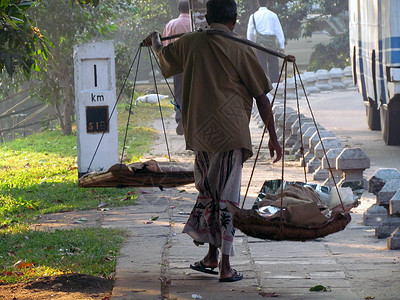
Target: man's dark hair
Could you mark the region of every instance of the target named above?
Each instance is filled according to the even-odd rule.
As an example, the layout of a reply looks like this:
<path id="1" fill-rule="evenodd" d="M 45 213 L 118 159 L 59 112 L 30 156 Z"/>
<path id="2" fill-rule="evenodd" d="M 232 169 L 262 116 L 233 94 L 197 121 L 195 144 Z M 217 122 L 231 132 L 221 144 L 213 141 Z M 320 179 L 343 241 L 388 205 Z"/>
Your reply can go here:
<path id="1" fill-rule="evenodd" d="M 180 13 L 189 13 L 189 5 L 188 0 L 180 0 L 178 4 L 178 9 Z"/>
<path id="2" fill-rule="evenodd" d="M 271 2 L 267 0 L 258 0 L 259 5 L 260 7 L 264 7 Z"/>
<path id="3" fill-rule="evenodd" d="M 230 21 L 234 21 L 237 15 L 237 6 L 235 1 L 233 0 L 209 0 L 206 5 L 207 5 L 207 16 L 209 23 L 220 23 L 224 24 L 230 22 Z"/>

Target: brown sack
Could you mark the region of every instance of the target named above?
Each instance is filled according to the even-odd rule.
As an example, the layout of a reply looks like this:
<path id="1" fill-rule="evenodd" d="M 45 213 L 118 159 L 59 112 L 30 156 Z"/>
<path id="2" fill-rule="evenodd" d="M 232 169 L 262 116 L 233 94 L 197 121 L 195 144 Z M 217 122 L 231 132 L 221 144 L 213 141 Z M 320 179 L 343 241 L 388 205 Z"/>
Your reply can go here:
<path id="1" fill-rule="evenodd" d="M 315 202 L 308 203 L 297 205 L 291 205 L 287 207 L 289 215 L 289 223 L 299 226 L 312 226 L 324 224 L 329 219 L 323 215 Z"/>

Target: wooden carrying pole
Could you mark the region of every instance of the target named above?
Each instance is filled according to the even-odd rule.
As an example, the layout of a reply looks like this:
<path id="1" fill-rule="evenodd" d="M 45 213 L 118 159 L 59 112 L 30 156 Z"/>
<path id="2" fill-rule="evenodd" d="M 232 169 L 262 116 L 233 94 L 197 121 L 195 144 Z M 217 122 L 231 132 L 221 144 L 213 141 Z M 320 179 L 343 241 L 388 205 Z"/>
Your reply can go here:
<path id="1" fill-rule="evenodd" d="M 289 62 L 295 62 L 295 57 L 291 55 L 285 55 L 285 54 L 268 48 L 246 39 L 230 34 L 227 33 L 221 30 L 211 29 L 209 29 L 203 30 L 202 29 L 198 31 L 204 31 L 209 34 L 218 35 L 252 47 L 259 50 L 278 57 L 285 59 Z M 180 33 L 182 34 L 177 34 L 165 37 L 160 37 L 161 41 L 163 41 L 178 38 L 185 34 L 186 33 Z M 143 46 L 143 42 L 139 45 Z"/>

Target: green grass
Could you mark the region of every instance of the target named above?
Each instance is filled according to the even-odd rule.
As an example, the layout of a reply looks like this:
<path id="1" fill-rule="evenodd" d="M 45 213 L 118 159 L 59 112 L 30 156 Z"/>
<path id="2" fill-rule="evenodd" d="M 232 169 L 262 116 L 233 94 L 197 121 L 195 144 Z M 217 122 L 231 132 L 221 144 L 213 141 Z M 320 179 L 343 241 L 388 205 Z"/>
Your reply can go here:
<path id="1" fill-rule="evenodd" d="M 0 272 L 3 276 L 1 280 L 6 283 L 25 279 L 30 276 L 17 276 L 6 268 L 19 260 L 32 259 L 23 257 L 24 251 L 30 251 L 26 240 L 17 243 L 25 245 L 21 251 L 13 252 L 3 245 L 8 244 L 22 235 L 34 240 L 38 239 L 54 243 L 63 235 L 63 231 L 57 231 L 53 233 L 40 232 L 32 232 L 27 229 L 42 214 L 77 210 L 96 209 L 100 203 L 107 203 L 109 208 L 120 206 L 133 205 L 137 196 L 137 189 L 129 188 L 118 189 L 114 188 L 78 188 L 77 183 L 78 176 L 77 171 L 76 136 L 63 136 L 59 130 L 51 130 L 0 145 Z M 141 103 L 139 107 L 134 107 L 129 126 L 123 162 L 128 163 L 139 160 L 142 155 L 149 151 L 157 133 L 152 127 L 154 119 L 159 117 L 159 107 Z M 90 274 L 107 274 L 94 264 L 83 269 L 75 269 L 70 265 L 67 258 L 62 258 L 66 266 L 58 267 L 61 263 L 59 255 L 52 255 L 53 259 L 42 266 L 41 260 L 32 260 L 35 266 L 30 268 L 30 273 L 35 275 L 49 273 L 55 274 L 61 270 L 76 270 Z M 119 149 L 122 149 L 125 134 L 126 122 L 128 114 L 124 106 L 120 104 L 118 117 L 119 123 Z M 95 228 L 100 232 L 104 232 L 104 239 L 108 236 L 113 239 L 121 236 L 116 232 L 107 233 L 107 229 Z M 172 115 L 173 107 L 167 102 L 163 102 L 163 109 L 164 115 Z M 77 231 L 69 231 L 70 236 L 75 236 L 75 240 L 82 234 Z M 94 250 L 87 250 L 97 259 L 101 256 Z M 39 269 L 48 271 L 36 273 Z"/>
<path id="2" fill-rule="evenodd" d="M 57 230 L 52 233 L 40 231 L 23 231 L 13 234 L 8 234 L 2 237 L 2 242 L 0 245 L 0 264 L 3 268 L 0 272 L 0 284 L 5 283 L 13 283 L 21 281 L 26 281 L 32 278 L 67 273 L 79 273 L 88 274 L 96 276 L 109 277 L 115 269 L 116 259 L 120 247 L 123 241 L 123 234 L 122 230 L 97 228 L 88 228 L 84 229 L 64 230 Z"/>
<path id="3" fill-rule="evenodd" d="M 129 194 L 135 193 L 134 189 L 82 189 L 77 186 L 77 177 L 76 155 L 73 150 L 76 140 L 76 136 L 62 136 L 60 132 L 46 132 L 0 146 L 0 226 L 4 229 L 10 226 L 19 226 L 32 223 L 36 216 L 45 213 L 51 213 L 69 210 L 78 210 L 96 208 L 100 202 L 106 202 L 111 206 L 129 205 L 134 203 L 134 197 L 123 203 L 119 200 Z M 53 142 L 48 143 L 49 139 Z"/>

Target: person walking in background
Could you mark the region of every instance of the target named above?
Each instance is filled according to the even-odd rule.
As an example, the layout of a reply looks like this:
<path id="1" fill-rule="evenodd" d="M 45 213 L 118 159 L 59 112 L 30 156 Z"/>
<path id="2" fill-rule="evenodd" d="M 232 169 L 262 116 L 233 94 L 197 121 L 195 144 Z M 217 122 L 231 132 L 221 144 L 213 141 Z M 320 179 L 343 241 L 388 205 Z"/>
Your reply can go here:
<path id="1" fill-rule="evenodd" d="M 229 212 L 227 202 L 239 207 L 243 163 L 253 154 L 249 124 L 254 97 L 261 116 L 269 131 L 269 141 L 268 146 L 271 158 L 276 154 L 275 162 L 281 159 L 282 151 L 275 132 L 274 121 L 269 100 L 266 95 L 273 87 L 266 76 L 252 48 L 216 34 L 208 33 L 209 30 L 235 36 L 234 29 L 237 17 L 237 6 L 235 0 L 208 0 L 206 19 L 211 28 L 200 32 L 187 33 L 169 46 L 163 46 L 158 32 L 153 32 L 142 42 L 146 46 L 151 46 L 159 58 L 162 74 L 167 78 L 183 71 L 182 121 L 187 149 L 193 150 L 195 154 L 195 184 L 199 194 L 183 232 L 191 236 L 195 245 L 209 244 L 208 253 L 200 260 L 191 265 L 190 268 L 200 272 L 219 275 L 219 282 L 234 282 L 242 279 L 244 275 L 231 268 L 230 257 L 234 255 L 234 237 L 235 231 L 232 214 Z M 219 250 L 222 258 L 218 264 Z M 214 269 L 219 267 L 219 272 Z"/>
<path id="2" fill-rule="evenodd" d="M 164 29 L 163 34 L 164 37 L 173 35 L 177 34 L 186 33 L 191 31 L 191 22 L 189 12 L 189 5 L 188 0 L 180 0 L 178 4 L 178 9 L 180 14 L 178 18 L 172 20 L 167 23 Z M 183 135 L 182 118 L 181 108 L 182 88 L 182 82 L 183 80 L 182 73 L 173 76 L 174 93 L 177 106 L 175 106 L 175 118 L 177 125 L 176 131 L 178 135 Z M 162 43 L 166 46 L 178 39 L 174 39 L 170 40 L 167 40 Z"/>
<path id="3" fill-rule="evenodd" d="M 284 46 L 285 42 L 284 35 L 281 24 L 276 14 L 267 8 L 268 7 L 272 6 L 272 1 L 266 0 L 258 0 L 259 5 L 259 9 L 253 14 L 249 18 L 247 30 L 247 39 L 258 43 L 270 49 L 284 53 Z M 270 79 L 272 83 L 278 82 L 279 76 L 279 64 L 278 57 L 258 50 L 256 50 L 257 56 L 265 72 Z"/>

